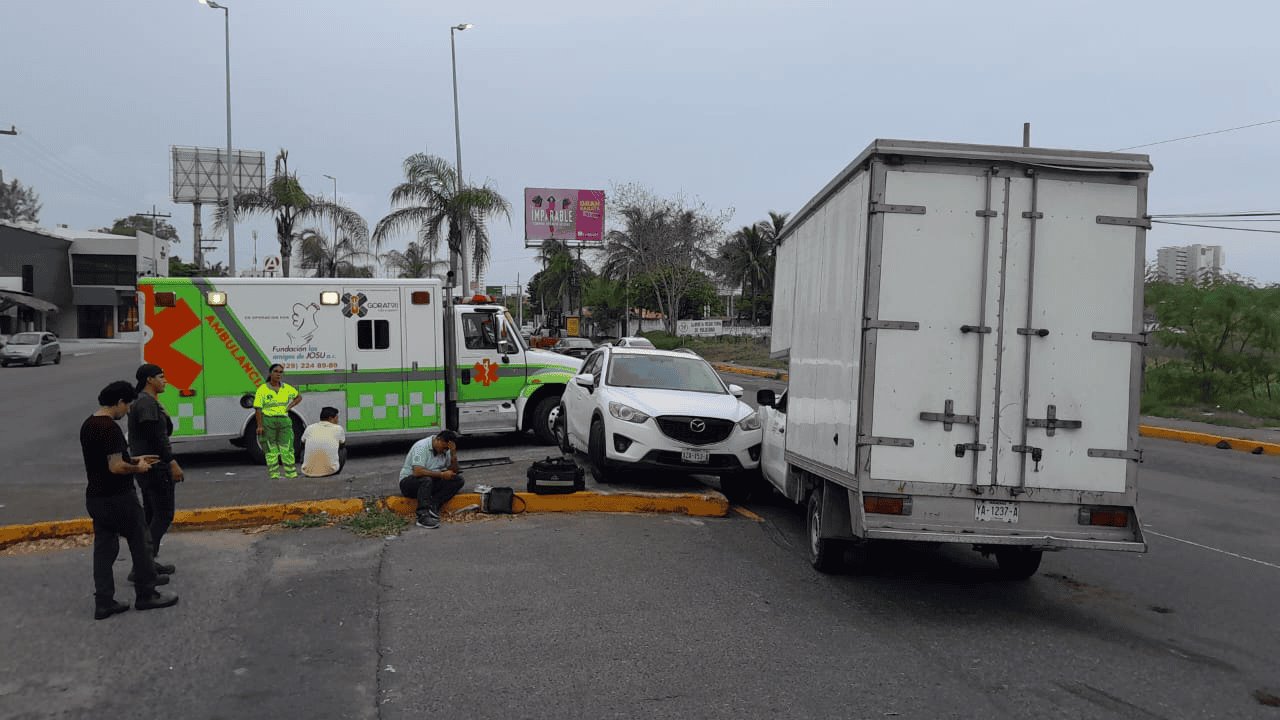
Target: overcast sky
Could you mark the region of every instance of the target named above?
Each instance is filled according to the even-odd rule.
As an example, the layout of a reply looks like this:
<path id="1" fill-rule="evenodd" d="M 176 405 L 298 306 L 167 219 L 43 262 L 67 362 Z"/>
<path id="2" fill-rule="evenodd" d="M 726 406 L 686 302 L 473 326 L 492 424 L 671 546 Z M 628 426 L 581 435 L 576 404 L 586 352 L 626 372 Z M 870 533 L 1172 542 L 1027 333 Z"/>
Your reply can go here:
<path id="1" fill-rule="evenodd" d="M 233 129 L 236 148 L 288 152 L 307 191 L 332 193 L 326 174 L 337 176 L 339 197 L 374 223 L 386 213 L 403 157 L 419 150 L 454 158 L 449 25 L 470 21 L 476 27 L 457 36 L 463 168 L 470 181 L 488 181 L 513 204 L 513 218 L 493 223 L 489 285 L 526 280 L 537 269 L 524 245 L 520 203 L 524 186 L 609 189 L 611 183 L 637 182 L 664 196 L 681 193 L 735 213 L 730 229 L 800 207 L 875 137 L 1019 145 L 1023 121 L 1031 121 L 1036 146 L 1107 150 L 1279 118 L 1276 31 L 1280 7 L 1273 2 L 1019 2 L 898 0 L 894 2 L 636 1 L 230 0 Z M 91 229 L 153 206 L 170 213 L 184 241 L 176 253 L 189 260 L 192 211 L 169 200 L 170 145 L 225 146 L 223 15 L 192 0 L 0 0 L 0 127 L 18 126 L 20 136 L 0 135 L 0 171 L 37 189 L 43 202 L 42 222 Z M 1152 148 L 1151 213 L 1277 210 L 1280 123 Z M 1148 236 L 1149 258 L 1159 246 L 1198 242 L 1225 245 L 1228 270 L 1280 283 L 1280 235 L 1158 226 Z M 239 267 L 252 265 L 252 230 L 258 230 L 258 258 L 277 253 L 273 224 L 264 219 L 237 226 Z"/>

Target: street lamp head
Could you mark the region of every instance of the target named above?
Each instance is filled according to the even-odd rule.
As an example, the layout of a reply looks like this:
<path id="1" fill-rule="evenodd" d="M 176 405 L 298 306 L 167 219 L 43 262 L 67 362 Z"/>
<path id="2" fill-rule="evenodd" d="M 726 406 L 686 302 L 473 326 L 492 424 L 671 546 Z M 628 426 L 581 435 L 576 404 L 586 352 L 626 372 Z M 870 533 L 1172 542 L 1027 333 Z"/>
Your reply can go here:
<path id="1" fill-rule="evenodd" d="M 224 7 L 213 0 L 199 0 L 200 3 L 208 6 L 214 9 L 225 9 Z"/>
<path id="2" fill-rule="evenodd" d="M 473 27 L 473 24 L 469 23 L 465 23 L 457 25 L 452 28 L 459 31 L 464 31 Z"/>
<path id="3" fill-rule="evenodd" d="M 336 177 L 327 174 L 323 174 L 323 177 L 336 181 Z"/>

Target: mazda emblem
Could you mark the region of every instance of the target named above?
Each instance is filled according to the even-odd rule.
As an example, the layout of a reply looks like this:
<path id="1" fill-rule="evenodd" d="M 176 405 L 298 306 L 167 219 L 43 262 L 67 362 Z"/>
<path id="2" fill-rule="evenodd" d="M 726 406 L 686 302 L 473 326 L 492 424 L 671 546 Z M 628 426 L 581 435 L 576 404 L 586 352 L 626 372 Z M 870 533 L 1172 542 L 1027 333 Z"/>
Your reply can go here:
<path id="1" fill-rule="evenodd" d="M 689 426 L 692 431 L 696 433 L 702 433 L 706 428 L 705 422 L 700 419 L 695 419 L 691 421 Z"/>

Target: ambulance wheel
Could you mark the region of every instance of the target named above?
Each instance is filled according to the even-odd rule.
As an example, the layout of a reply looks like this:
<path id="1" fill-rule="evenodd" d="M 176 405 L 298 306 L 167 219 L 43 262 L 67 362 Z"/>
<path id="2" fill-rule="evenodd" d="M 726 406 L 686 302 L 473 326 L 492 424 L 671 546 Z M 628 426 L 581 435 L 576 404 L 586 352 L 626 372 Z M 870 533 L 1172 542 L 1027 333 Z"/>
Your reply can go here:
<path id="1" fill-rule="evenodd" d="M 259 437 L 257 434 L 257 424 L 256 419 L 251 419 L 247 425 L 244 434 L 243 445 L 249 456 L 251 463 L 257 465 L 266 465 L 265 453 L 259 441 Z"/>
<path id="2" fill-rule="evenodd" d="M 995 550 L 995 555 L 1001 576 L 1010 580 L 1025 580 L 1031 578 L 1038 570 L 1042 559 L 1043 551 L 1021 547 L 1009 547 Z"/>
<path id="3" fill-rule="evenodd" d="M 845 545 L 840 540 L 821 537 L 822 527 L 821 528 L 824 485 L 821 481 L 809 496 L 807 511 L 807 533 L 809 540 L 808 556 L 812 566 L 820 572 L 829 574 L 839 572 L 843 567 Z"/>
<path id="4" fill-rule="evenodd" d="M 549 444 L 553 445 L 557 443 L 554 425 L 560 404 L 560 396 L 548 396 L 540 400 L 534 408 L 531 426 L 537 438 L 544 444 Z"/>

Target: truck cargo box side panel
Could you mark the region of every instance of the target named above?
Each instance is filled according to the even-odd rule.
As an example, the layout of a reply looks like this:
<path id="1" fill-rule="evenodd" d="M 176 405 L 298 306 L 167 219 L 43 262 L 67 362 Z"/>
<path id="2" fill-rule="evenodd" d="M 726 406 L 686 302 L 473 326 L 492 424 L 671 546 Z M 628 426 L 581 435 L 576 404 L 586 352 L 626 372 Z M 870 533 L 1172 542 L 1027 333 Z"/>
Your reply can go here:
<path id="1" fill-rule="evenodd" d="M 856 442 L 856 403 L 861 351 L 861 324 L 867 228 L 867 174 L 862 172 L 845 185 L 785 241 L 793 246 L 798 270 L 794 282 L 794 300 L 788 412 L 805 431 L 787 435 L 787 449 L 831 467 L 845 469 L 852 475 Z"/>
<path id="2" fill-rule="evenodd" d="M 1089 449 L 1128 451 L 1132 393 L 1130 368 L 1137 348 L 1132 342 L 1093 340 L 1094 331 L 1130 335 L 1139 331 L 1134 313 L 1136 284 L 1139 235 L 1132 226 L 1098 224 L 1097 216 L 1134 218 L 1139 212 L 1137 186 L 1039 178 L 1035 189 L 1037 213 L 1035 242 L 1034 283 L 1028 283 L 1029 250 L 1025 245 L 1031 220 L 1011 211 L 1009 221 L 1019 227 L 1017 247 L 1011 247 L 1006 302 L 1004 393 L 1010 402 L 1003 404 L 998 484 L 1036 488 L 1125 492 L 1129 460 L 1089 456 Z M 1026 427 L 1020 401 L 1026 391 L 1026 417 L 1035 423 L 1054 418 L 1065 423 L 1080 422 L 1080 427 Z M 1027 288 L 1031 288 L 1031 327 L 1047 333 L 1042 336 L 1016 333 L 1026 321 Z M 1016 197 L 1029 208 L 1032 180 L 1018 179 Z M 1041 449 L 1041 463 L 1013 450 L 1015 444 Z M 1030 369 L 1024 372 L 1024 351 L 1030 347 Z"/>
<path id="3" fill-rule="evenodd" d="M 995 372 L 983 372 L 979 390 L 980 355 L 986 358 L 985 366 L 994 368 L 993 332 L 961 331 L 964 326 L 996 325 L 1000 224 L 978 215 L 990 205 L 999 208 L 1003 202 L 1003 183 L 990 183 L 985 175 L 890 170 L 885 176 L 885 205 L 923 207 L 924 213 L 885 212 L 883 224 L 877 321 L 919 323 L 918 329 L 885 328 L 869 331 L 877 333 L 873 387 L 863 389 L 873 394 L 871 434 L 879 438 L 911 439 L 912 447 L 877 445 L 871 448 L 870 477 L 882 480 L 970 484 L 975 477 L 974 453 L 980 482 L 989 483 L 990 453 L 971 449 L 958 458 L 955 445 L 979 443 L 990 447 Z M 950 410 L 955 422 L 923 419 L 921 413 L 944 415 Z M 996 235 L 984 266 L 984 240 Z M 988 300 L 985 312 L 981 303 L 985 276 Z"/>
<path id="4" fill-rule="evenodd" d="M 798 251 L 798 243 L 793 236 L 777 248 L 774 276 L 774 288 L 770 343 L 770 355 L 774 358 L 783 358 L 788 355 L 792 341 L 792 336 L 795 288 L 796 258 Z"/>

